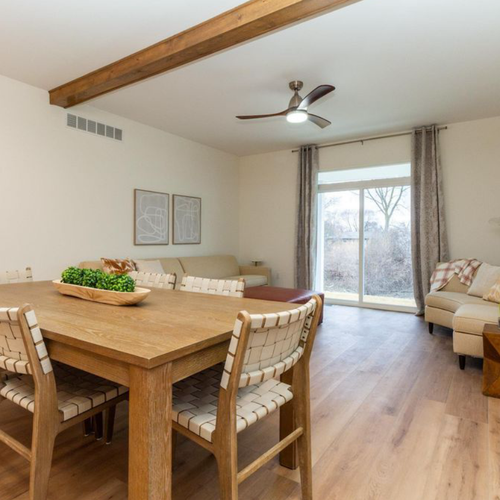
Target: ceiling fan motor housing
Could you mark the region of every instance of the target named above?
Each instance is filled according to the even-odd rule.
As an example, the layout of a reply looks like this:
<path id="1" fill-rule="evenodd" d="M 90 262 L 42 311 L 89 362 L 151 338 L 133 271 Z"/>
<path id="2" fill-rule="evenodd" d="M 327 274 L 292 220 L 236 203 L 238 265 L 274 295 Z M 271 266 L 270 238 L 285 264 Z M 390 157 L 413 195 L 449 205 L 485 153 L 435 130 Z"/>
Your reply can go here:
<path id="1" fill-rule="evenodd" d="M 289 86 L 292 91 L 294 91 L 294 95 L 291 99 L 289 103 L 289 108 L 297 108 L 302 101 L 303 100 L 301 96 L 300 97 L 299 92 L 303 87 L 303 83 L 304 82 L 296 80 L 298 81 L 293 81 L 289 83 Z"/>
<path id="2" fill-rule="evenodd" d="M 301 81 L 296 80 L 289 83 L 289 86 L 292 91 L 300 91 L 303 87 L 303 82 Z"/>

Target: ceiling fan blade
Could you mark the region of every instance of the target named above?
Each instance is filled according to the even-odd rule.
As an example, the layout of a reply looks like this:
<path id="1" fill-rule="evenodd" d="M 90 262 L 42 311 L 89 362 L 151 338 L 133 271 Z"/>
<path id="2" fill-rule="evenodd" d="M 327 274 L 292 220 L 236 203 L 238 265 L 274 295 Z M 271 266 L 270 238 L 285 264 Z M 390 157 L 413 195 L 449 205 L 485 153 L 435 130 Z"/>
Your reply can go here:
<path id="1" fill-rule="evenodd" d="M 329 120 L 328 120 L 313 114 L 309 113 L 308 114 L 308 120 L 323 129 L 332 124 Z"/>
<path id="2" fill-rule="evenodd" d="M 315 89 L 311 92 L 302 100 L 297 109 L 301 110 L 305 110 L 311 105 L 318 100 L 323 97 L 335 90 L 335 87 L 331 85 L 320 85 Z"/>
<path id="3" fill-rule="evenodd" d="M 241 120 L 245 120 L 256 119 L 274 117 L 280 116 L 284 116 L 288 113 L 288 109 L 281 112 L 272 114 L 256 115 L 251 115 L 237 116 L 235 117 Z"/>

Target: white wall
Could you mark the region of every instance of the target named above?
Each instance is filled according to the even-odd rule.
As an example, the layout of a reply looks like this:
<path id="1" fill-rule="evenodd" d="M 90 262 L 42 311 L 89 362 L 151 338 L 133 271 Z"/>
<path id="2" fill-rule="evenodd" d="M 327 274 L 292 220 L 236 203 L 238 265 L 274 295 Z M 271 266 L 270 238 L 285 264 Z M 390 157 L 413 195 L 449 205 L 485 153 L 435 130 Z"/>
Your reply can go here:
<path id="1" fill-rule="evenodd" d="M 47 92 L 0 76 L 0 270 L 16 269 L 31 265 L 36 279 L 56 278 L 65 267 L 83 260 L 104 257 L 142 257 L 196 255 L 223 253 L 238 254 L 238 171 L 236 157 L 87 106 L 81 106 L 73 110 L 76 114 L 122 128 L 124 136 L 123 143 L 66 128 L 66 110 L 49 105 Z M 133 246 L 133 188 L 139 188 L 202 197 L 202 245 Z"/>
<path id="2" fill-rule="evenodd" d="M 492 264 L 500 265 L 500 227 L 488 223 L 489 219 L 500 217 L 500 117 L 474 121 L 450 125 L 448 130 L 441 134 L 441 146 L 444 180 L 446 217 L 449 237 L 450 251 L 452 258 L 467 257 L 474 257 Z"/>
<path id="3" fill-rule="evenodd" d="M 36 279 L 55 278 L 65 266 L 102 256 L 143 257 L 239 253 L 242 263 L 259 257 L 274 269 L 276 285 L 293 286 L 293 260 L 297 155 L 287 151 L 237 158 L 233 156 L 96 109 L 90 106 L 79 106 L 74 113 L 122 128 L 124 132 L 123 143 L 72 130 L 65 126 L 66 111 L 49 105 L 47 92 L 0 76 L 0 214 L 2 225 L 0 233 L 0 270 L 33 266 Z M 500 216 L 500 117 L 450 125 L 441 135 L 442 160 L 445 180 L 446 212 L 452 257 L 473 256 L 491 263 L 500 264 L 500 228 L 487 224 L 490 218 Z M 133 188 L 141 188 L 203 197 L 202 245 L 147 247 L 134 247 L 133 242 Z M 323 170 L 360 167 L 410 161 L 410 137 L 401 137 L 320 150 L 320 163 Z"/>
<path id="4" fill-rule="evenodd" d="M 293 268 L 295 223 L 296 173 L 296 156 L 288 151 L 264 154 L 240 158 L 240 261 L 244 263 L 253 260 L 263 260 L 265 265 L 273 267 L 273 284 L 280 286 L 293 286 Z"/>
<path id="5" fill-rule="evenodd" d="M 451 254 L 452 258 L 472 256 L 493 264 L 500 264 L 500 228 L 489 225 L 488 220 L 493 217 L 500 217 L 500 117 L 449 125 L 448 130 L 441 132 L 441 146 L 445 193 L 445 205 Z M 249 156 L 240 159 L 240 257 L 242 261 L 258 257 L 273 268 L 275 285 L 293 286 L 293 258 L 296 194 L 297 155 L 288 151 Z M 320 169 L 325 170 L 343 169 L 409 162 L 411 154 L 411 137 L 399 137 L 322 149 L 320 151 Z"/>

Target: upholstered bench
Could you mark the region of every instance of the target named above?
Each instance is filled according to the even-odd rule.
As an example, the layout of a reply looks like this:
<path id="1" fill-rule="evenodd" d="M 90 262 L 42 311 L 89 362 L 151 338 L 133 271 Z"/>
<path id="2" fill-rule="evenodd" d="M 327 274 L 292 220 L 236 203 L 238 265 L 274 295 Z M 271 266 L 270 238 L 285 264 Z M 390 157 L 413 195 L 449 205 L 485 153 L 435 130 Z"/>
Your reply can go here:
<path id="1" fill-rule="evenodd" d="M 319 295 L 323 301 L 322 310 L 319 322 L 320 325 L 323 321 L 324 294 L 308 290 L 267 286 L 259 286 L 245 289 L 244 296 L 245 298 L 249 298 L 273 301 L 285 302 L 301 304 L 307 303 L 312 297 L 315 294 Z"/>

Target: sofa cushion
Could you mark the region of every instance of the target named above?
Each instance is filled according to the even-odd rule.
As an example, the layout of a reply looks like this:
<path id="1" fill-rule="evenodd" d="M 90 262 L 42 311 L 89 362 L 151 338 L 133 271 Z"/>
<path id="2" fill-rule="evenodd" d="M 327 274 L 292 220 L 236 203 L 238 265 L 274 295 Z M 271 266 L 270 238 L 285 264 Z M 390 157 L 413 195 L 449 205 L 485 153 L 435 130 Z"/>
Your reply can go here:
<path id="1" fill-rule="evenodd" d="M 467 333 L 463 333 L 456 331 L 453 334 L 453 351 L 457 354 L 467 355 L 479 358 L 484 358 L 483 345 L 483 341 L 482 336 L 476 335 L 471 335 Z"/>
<path id="2" fill-rule="evenodd" d="M 467 293 L 473 296 L 482 297 L 489 292 L 494 285 L 500 278 L 500 267 L 492 266 L 484 262 L 479 268 L 473 281 Z"/>
<path id="3" fill-rule="evenodd" d="M 239 275 L 235 276 L 229 276 L 224 279 L 231 280 L 237 280 L 241 278 L 245 279 L 245 287 L 247 288 L 252 287 L 263 286 L 268 284 L 266 276 L 258 275 Z"/>
<path id="4" fill-rule="evenodd" d="M 443 309 L 427 306 L 425 308 L 425 322 L 431 323 L 452 329 L 453 327 L 453 322 L 454 312 L 448 311 Z"/>
<path id="5" fill-rule="evenodd" d="M 485 301 L 479 298 L 467 295 L 466 293 L 451 292 L 443 291 L 432 291 L 426 297 L 425 302 L 427 306 L 445 310 L 455 313 L 463 304 L 476 304 L 481 305 L 485 304 Z"/>
<path id="6" fill-rule="evenodd" d="M 82 261 L 78 266 L 82 269 L 97 269 L 102 270 L 103 268 L 102 263 L 99 259 L 98 261 Z"/>
<path id="7" fill-rule="evenodd" d="M 500 304 L 500 278 L 499 281 L 493 285 L 493 286 L 488 293 L 483 296 L 483 299 L 492 302 L 499 304 Z"/>
<path id="8" fill-rule="evenodd" d="M 495 304 L 483 301 L 483 305 L 475 304 L 466 304 L 460 307 L 456 312 L 453 321 L 453 329 L 456 331 L 469 334 L 482 336 L 482 334 L 485 324 L 489 323 L 496 324 L 498 321 L 498 306 Z"/>
<path id="9" fill-rule="evenodd" d="M 162 265 L 159 260 L 147 260 L 133 259 L 136 266 L 136 270 L 141 273 L 165 274 Z"/>
<path id="10" fill-rule="evenodd" d="M 177 282 L 180 283 L 183 275 L 184 274 L 184 270 L 178 258 L 160 258 L 159 260 L 162 266 L 164 274 L 171 274 L 175 273 L 177 277 Z"/>
<path id="11" fill-rule="evenodd" d="M 194 257 L 181 257 L 179 260 L 184 270 L 184 272 L 191 276 L 216 279 L 226 279 L 229 277 L 239 276 L 239 266 L 235 257 L 231 255 L 215 255 L 217 256 Z"/>
<path id="12" fill-rule="evenodd" d="M 460 282 L 460 279 L 459 279 L 457 274 L 454 274 L 452 278 L 440 291 L 453 292 L 457 292 L 466 294 L 469 288 L 468 286 Z"/>

